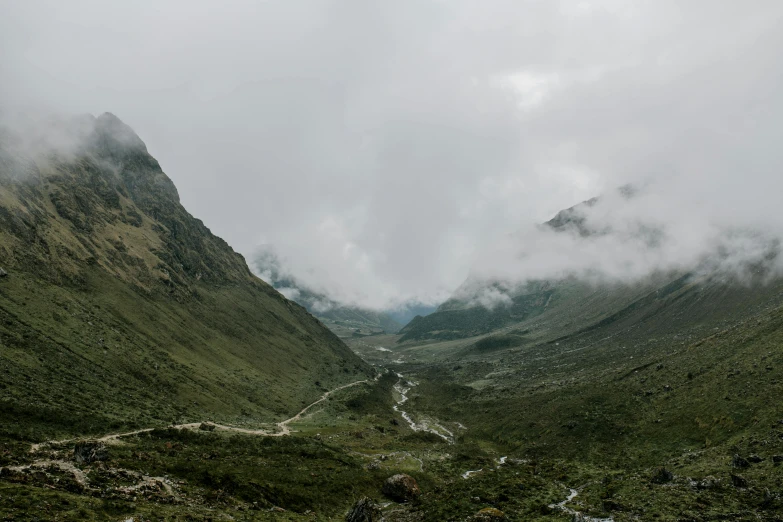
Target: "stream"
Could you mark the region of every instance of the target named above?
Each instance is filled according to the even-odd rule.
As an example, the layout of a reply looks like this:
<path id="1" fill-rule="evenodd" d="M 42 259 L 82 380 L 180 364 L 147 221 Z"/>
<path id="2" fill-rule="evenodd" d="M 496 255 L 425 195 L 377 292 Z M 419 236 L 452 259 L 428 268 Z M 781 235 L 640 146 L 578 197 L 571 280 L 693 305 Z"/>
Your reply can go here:
<path id="1" fill-rule="evenodd" d="M 405 381 L 402 375 L 398 373 L 398 381 L 394 386 L 394 390 L 401 396 L 393 407 L 394 411 L 400 413 L 403 418 L 413 431 L 421 431 L 431 433 L 441 438 L 450 444 L 454 444 L 454 434 L 449 430 L 437 422 L 432 422 L 426 419 L 424 419 L 417 423 L 413 419 L 409 413 L 400 408 L 409 398 L 407 394 L 417 383 L 410 381 Z"/>
<path id="2" fill-rule="evenodd" d="M 584 515 L 580 512 L 566 506 L 566 504 L 578 496 L 578 490 L 570 488 L 568 497 L 564 500 L 558 503 L 549 505 L 550 508 L 554 509 L 558 509 L 563 512 L 574 516 L 574 520 L 578 520 L 582 522 L 614 522 L 613 517 L 603 518 L 597 518 Z"/>

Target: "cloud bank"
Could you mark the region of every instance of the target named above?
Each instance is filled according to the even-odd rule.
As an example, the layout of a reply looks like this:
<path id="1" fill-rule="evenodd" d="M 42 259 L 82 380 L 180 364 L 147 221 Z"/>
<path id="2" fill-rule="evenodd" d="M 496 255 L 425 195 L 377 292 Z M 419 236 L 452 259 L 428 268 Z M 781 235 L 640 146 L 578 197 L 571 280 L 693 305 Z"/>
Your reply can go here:
<path id="1" fill-rule="evenodd" d="M 634 278 L 649 271 L 700 263 L 708 252 L 723 251 L 731 262 L 780 238 L 781 154 L 778 143 L 783 132 L 782 4 L 777 1 L 525 1 L 367 1 L 257 2 L 141 1 L 123 4 L 83 0 L 68 2 L 29 0 L 0 6 L 0 106 L 50 106 L 70 114 L 113 112 L 138 132 L 177 186 L 186 207 L 249 258 L 261 244 L 273 244 L 297 278 L 339 300 L 377 309 L 414 299 L 429 303 L 445 299 L 471 272 L 520 279 L 563 273 L 603 273 L 612 278 Z M 611 222 L 615 232 L 592 241 L 543 233 L 534 224 L 549 220 L 558 210 L 628 183 L 647 188 L 634 201 L 591 208 L 588 219 L 596 226 Z M 657 248 L 634 238 L 641 227 L 657 233 Z"/>

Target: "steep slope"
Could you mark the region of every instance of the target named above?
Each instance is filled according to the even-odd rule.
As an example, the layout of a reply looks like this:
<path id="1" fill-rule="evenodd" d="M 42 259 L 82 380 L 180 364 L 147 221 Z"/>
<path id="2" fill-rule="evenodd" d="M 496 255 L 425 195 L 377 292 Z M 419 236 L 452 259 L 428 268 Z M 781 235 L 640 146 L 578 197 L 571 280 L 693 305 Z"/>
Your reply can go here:
<path id="1" fill-rule="evenodd" d="M 251 274 L 243 258 L 182 207 L 175 187 L 135 133 L 112 114 L 63 122 L 46 131 L 47 139 L 33 142 L 7 128 L 0 133 L 0 265 L 9 275 L 0 278 L 0 405 L 5 435 L 35 439 L 55 432 L 70 433 L 99 432 L 107 427 L 134 426 L 208 417 L 230 421 L 270 421 L 290 414 L 319 397 L 325 389 L 368 377 L 372 371 L 315 318 Z M 66 149 L 50 134 L 72 138 Z"/>

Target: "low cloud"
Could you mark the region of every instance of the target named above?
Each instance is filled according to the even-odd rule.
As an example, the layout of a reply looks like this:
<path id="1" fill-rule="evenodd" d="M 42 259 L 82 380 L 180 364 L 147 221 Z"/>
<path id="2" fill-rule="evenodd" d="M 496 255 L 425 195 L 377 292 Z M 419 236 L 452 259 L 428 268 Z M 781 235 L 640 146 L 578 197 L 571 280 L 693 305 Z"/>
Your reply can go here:
<path id="1" fill-rule="evenodd" d="M 526 227 L 494 244 L 474 265 L 472 287 L 482 286 L 475 281 L 493 282 L 503 280 L 507 292 L 513 293 L 519 285 L 532 281 L 577 278 L 598 283 L 633 283 L 658 272 L 675 272 L 723 278 L 737 283 L 763 282 L 782 275 L 783 214 L 775 202 L 783 187 L 780 180 L 764 172 L 757 176 L 749 176 L 746 171 L 747 185 L 728 190 L 724 187 L 711 189 L 690 185 L 693 179 L 686 176 L 666 182 L 654 181 L 630 197 L 614 191 L 588 204 L 581 204 L 553 220 L 560 226 L 538 225 Z M 753 200 L 757 213 L 737 203 L 744 200 Z M 716 181 L 724 175 L 733 180 L 734 173 L 714 172 Z"/>
<path id="2" fill-rule="evenodd" d="M 778 139 L 783 131 L 782 2 L 683 1 L 553 0 L 347 2 L 320 0 L 311 3 L 236 1 L 217 10 L 209 1 L 129 2 L 31 0 L 3 4 L 0 15 L 0 108 L 47 104 L 69 114 L 114 112 L 140 135 L 177 186 L 184 206 L 249 259 L 261 244 L 274 244 L 289 273 L 338 301 L 374 308 L 391 308 L 413 300 L 431 304 L 445 299 L 472 273 L 518 281 L 569 274 L 623 281 L 638 278 L 651 271 L 717 265 L 727 273 L 747 274 L 755 259 L 773 251 L 779 236 L 782 158 Z M 599 194 L 605 199 L 586 216 L 591 227 L 611 227 L 612 232 L 594 238 L 546 232 L 537 226 L 565 208 Z M 645 189 L 637 199 L 612 201 L 613 188 L 629 183 Z"/>

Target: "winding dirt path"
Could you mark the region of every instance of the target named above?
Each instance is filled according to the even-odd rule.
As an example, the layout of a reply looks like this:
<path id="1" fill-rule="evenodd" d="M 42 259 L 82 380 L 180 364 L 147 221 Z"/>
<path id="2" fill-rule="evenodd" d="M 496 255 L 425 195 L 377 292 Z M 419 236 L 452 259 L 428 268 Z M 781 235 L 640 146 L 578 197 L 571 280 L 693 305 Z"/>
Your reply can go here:
<path id="1" fill-rule="evenodd" d="M 313 407 L 328 399 L 333 393 L 362 384 L 368 384 L 379 379 L 380 373 L 372 380 L 368 379 L 357 381 L 338 387 L 326 392 L 317 400 L 307 406 L 291 418 L 276 423 L 276 431 L 260 429 L 255 430 L 219 424 L 207 421 L 181 424 L 168 426 L 169 428 L 182 429 L 197 429 L 204 423 L 208 424 L 218 430 L 261 436 L 277 437 L 290 435 L 291 431 L 289 424 L 298 421 Z M 134 431 L 104 435 L 96 440 L 108 444 L 118 443 L 121 438 L 150 432 L 158 428 L 147 428 Z M 53 444 L 62 444 L 76 441 L 78 439 L 67 439 L 63 440 L 53 440 L 32 444 L 30 452 L 35 453 L 45 446 Z"/>

